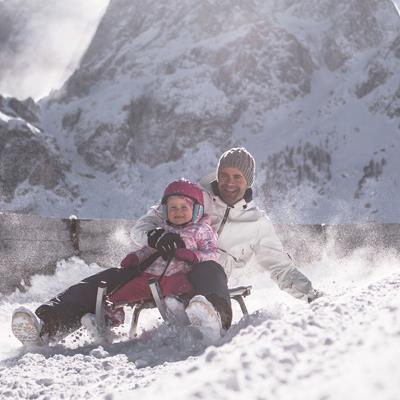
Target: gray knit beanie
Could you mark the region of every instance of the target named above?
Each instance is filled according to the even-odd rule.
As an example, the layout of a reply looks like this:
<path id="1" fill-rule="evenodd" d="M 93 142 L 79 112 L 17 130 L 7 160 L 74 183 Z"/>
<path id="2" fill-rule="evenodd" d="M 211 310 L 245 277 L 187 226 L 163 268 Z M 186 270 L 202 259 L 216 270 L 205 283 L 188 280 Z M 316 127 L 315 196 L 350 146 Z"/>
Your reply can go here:
<path id="1" fill-rule="evenodd" d="M 251 187 L 254 181 L 255 171 L 255 161 L 252 155 L 243 147 L 239 148 L 232 148 L 223 153 L 220 158 L 218 163 L 217 170 L 217 175 L 218 177 L 221 168 L 225 168 L 230 167 L 236 168 L 240 170 L 244 176 L 247 182 L 248 187 Z"/>

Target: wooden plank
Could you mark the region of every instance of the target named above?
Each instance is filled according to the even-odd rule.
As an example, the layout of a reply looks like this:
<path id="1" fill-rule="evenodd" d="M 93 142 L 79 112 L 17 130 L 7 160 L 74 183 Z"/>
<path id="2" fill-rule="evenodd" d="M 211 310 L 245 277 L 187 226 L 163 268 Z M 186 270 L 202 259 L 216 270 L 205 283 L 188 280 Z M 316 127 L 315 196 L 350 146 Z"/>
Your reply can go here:
<path id="1" fill-rule="evenodd" d="M 118 266 L 125 255 L 137 248 L 128 234 L 136 221 L 117 219 L 97 220 L 91 219 L 71 220 L 10 213 L 0 213 L 0 293 L 9 293 L 17 287 L 23 288 L 22 282 L 28 283 L 32 275 L 39 273 L 53 273 L 56 265 L 57 261 L 76 255 L 80 257 L 87 263 L 96 263 L 105 268 Z M 400 251 L 400 224 L 348 224 L 326 225 L 305 225 L 275 224 L 276 231 L 283 243 L 284 248 L 292 257 L 297 266 L 302 266 L 319 259 L 324 252 L 333 257 L 345 257 L 357 248 L 368 247 L 377 251 Z"/>
<path id="2" fill-rule="evenodd" d="M 47 218 L 29 215 L 0 213 L 0 275 L 4 278 L 0 280 L 0 292 L 5 293 L 17 287 L 23 288 L 24 281 L 28 285 L 30 278 L 33 274 L 40 273 L 53 273 L 55 269 L 57 261 L 72 256 L 73 252 L 68 224 L 64 220 L 53 218 Z"/>
<path id="3" fill-rule="evenodd" d="M 88 263 L 94 262 L 103 267 L 117 267 L 126 254 L 136 249 L 134 244 L 129 235 L 129 233 L 134 224 L 134 221 L 113 219 L 105 220 L 80 220 L 80 226 L 79 241 L 80 257 Z"/>

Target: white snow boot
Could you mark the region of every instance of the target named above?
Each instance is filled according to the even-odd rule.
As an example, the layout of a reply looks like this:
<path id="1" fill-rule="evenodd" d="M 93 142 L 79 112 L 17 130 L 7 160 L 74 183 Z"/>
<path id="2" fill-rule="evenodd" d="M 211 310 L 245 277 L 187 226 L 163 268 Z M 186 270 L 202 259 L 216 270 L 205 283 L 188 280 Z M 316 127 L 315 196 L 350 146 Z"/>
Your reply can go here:
<path id="1" fill-rule="evenodd" d="M 40 334 L 43 324 L 43 322 L 30 310 L 24 307 L 20 307 L 13 311 L 11 327 L 14 335 L 23 345 L 30 346 L 30 345 L 41 346 L 45 345 L 49 342 L 46 337 L 41 337 Z"/>
<path id="2" fill-rule="evenodd" d="M 190 301 L 186 309 L 186 312 L 192 326 L 196 327 L 202 334 L 205 341 L 209 343 L 213 343 L 220 339 L 223 331 L 220 316 L 211 303 L 202 295 L 195 295 Z"/>
<path id="3" fill-rule="evenodd" d="M 173 296 L 166 296 L 164 299 L 165 304 L 173 322 L 181 326 L 188 325 L 191 323 L 190 322 L 187 315 L 185 311 L 185 307 L 182 301 Z"/>

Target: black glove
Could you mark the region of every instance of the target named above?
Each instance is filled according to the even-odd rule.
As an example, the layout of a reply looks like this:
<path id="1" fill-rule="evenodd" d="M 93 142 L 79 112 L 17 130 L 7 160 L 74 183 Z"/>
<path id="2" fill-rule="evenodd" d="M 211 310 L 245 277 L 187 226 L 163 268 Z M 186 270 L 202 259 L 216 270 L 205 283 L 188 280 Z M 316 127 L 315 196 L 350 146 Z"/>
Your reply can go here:
<path id="1" fill-rule="evenodd" d="M 314 289 L 313 289 L 308 293 L 307 297 L 308 303 L 310 303 L 316 299 L 320 297 L 324 296 L 324 292 Z"/>
<path id="2" fill-rule="evenodd" d="M 148 231 L 147 235 L 148 239 L 148 243 L 149 247 L 156 249 L 156 246 L 157 242 L 162 235 L 164 234 L 165 230 L 162 228 L 156 228 L 149 231 Z"/>
<path id="3" fill-rule="evenodd" d="M 174 255 L 176 249 L 181 248 L 186 248 L 184 241 L 182 239 L 178 233 L 167 232 L 162 235 L 158 240 L 156 247 L 163 259 L 167 260 Z"/>

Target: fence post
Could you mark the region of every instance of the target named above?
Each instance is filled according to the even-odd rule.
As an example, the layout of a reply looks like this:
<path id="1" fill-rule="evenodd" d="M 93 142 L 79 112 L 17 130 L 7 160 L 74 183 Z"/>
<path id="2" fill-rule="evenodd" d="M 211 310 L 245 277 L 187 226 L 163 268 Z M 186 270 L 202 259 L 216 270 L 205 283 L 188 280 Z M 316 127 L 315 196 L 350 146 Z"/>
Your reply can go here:
<path id="1" fill-rule="evenodd" d="M 80 235 L 80 223 L 79 219 L 75 216 L 71 216 L 69 219 L 70 237 L 72 243 L 74 255 L 76 256 L 80 256 L 79 233 Z"/>

